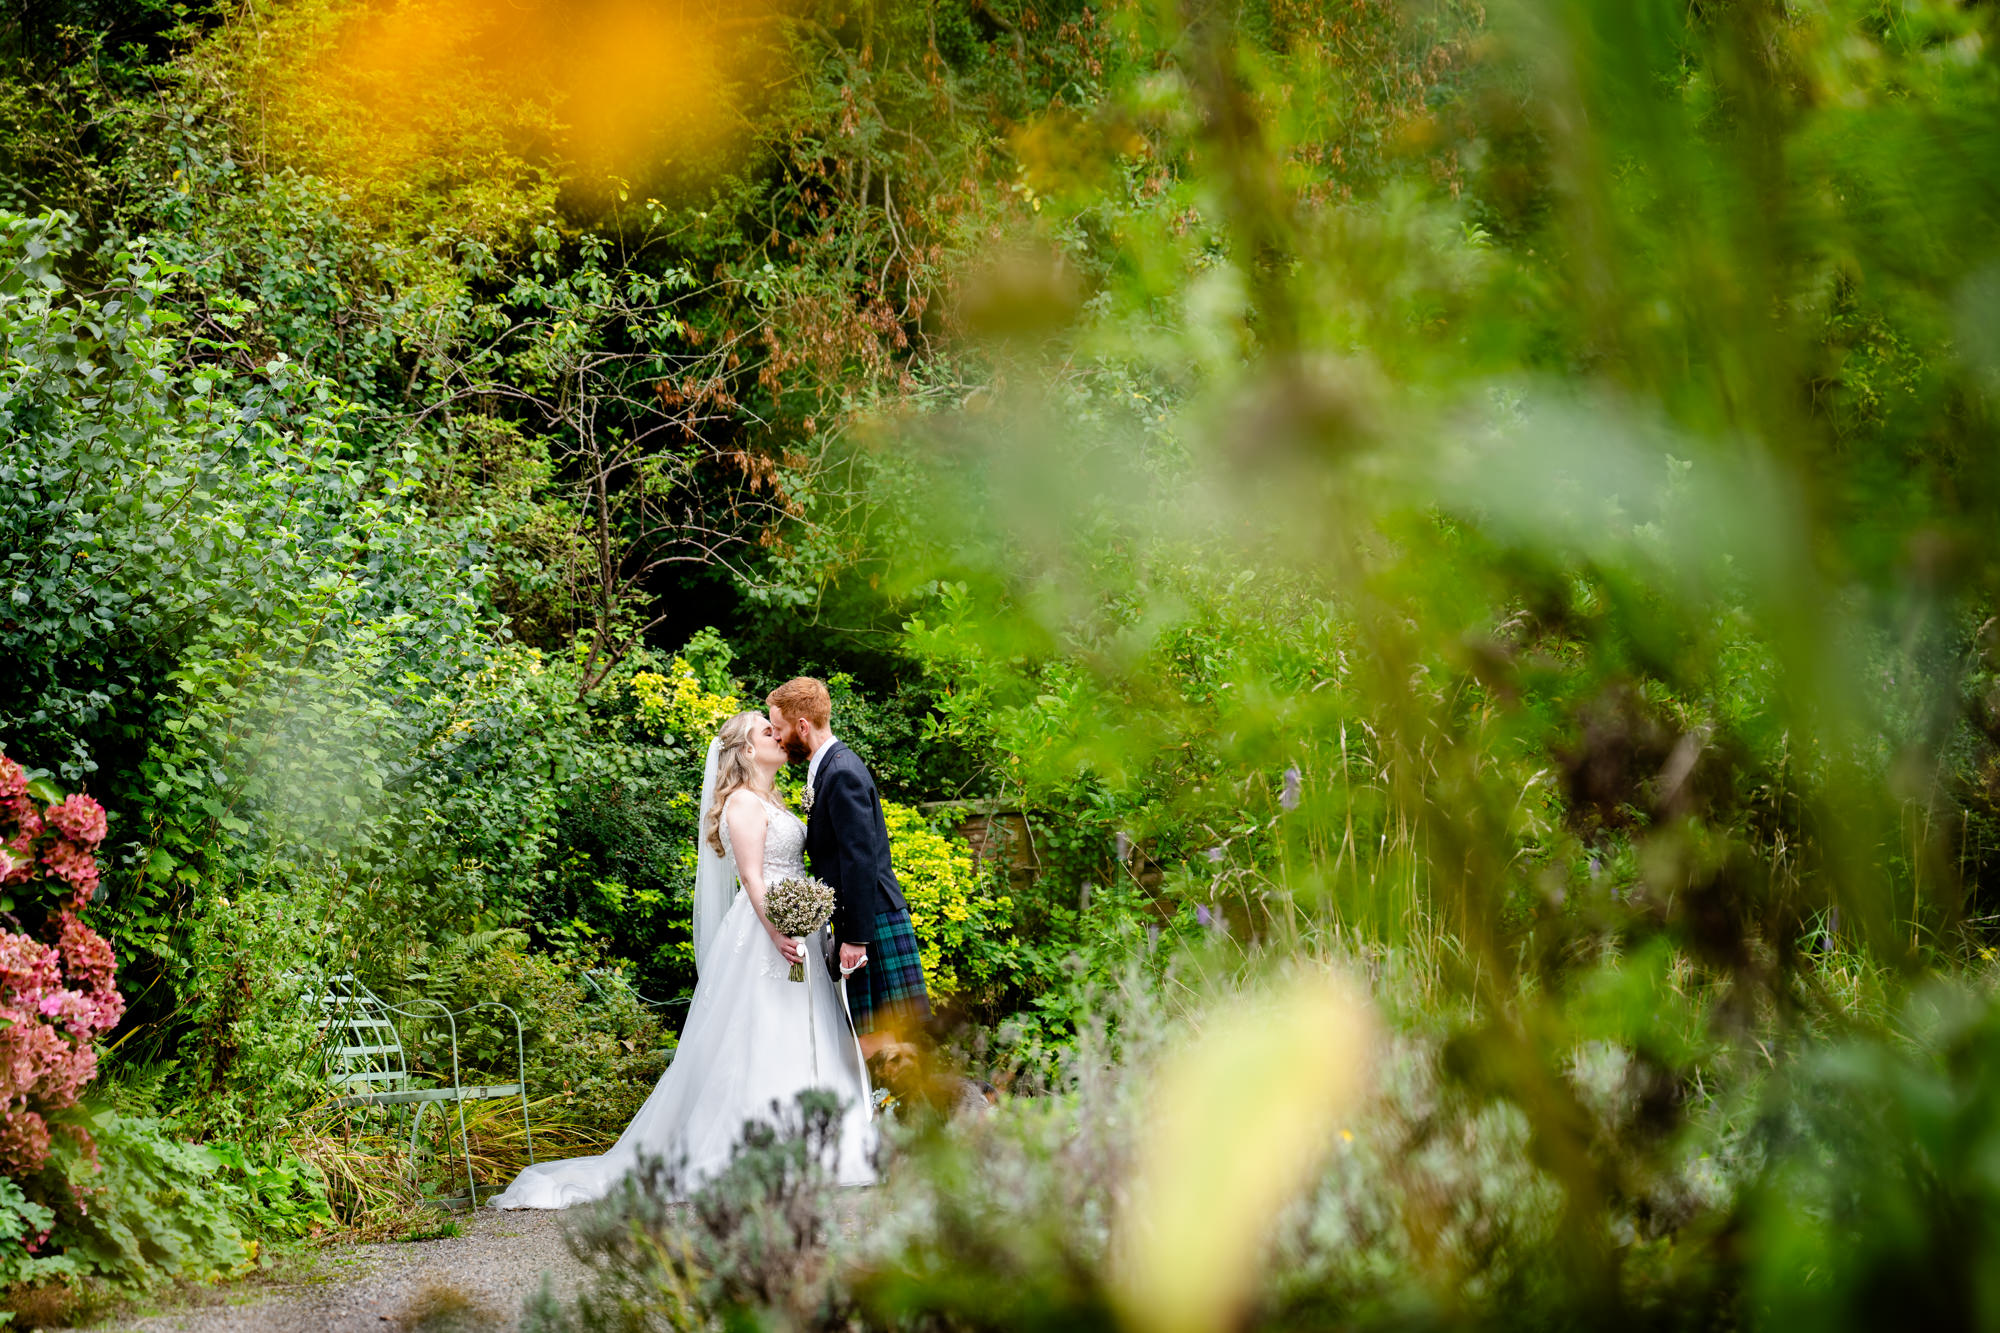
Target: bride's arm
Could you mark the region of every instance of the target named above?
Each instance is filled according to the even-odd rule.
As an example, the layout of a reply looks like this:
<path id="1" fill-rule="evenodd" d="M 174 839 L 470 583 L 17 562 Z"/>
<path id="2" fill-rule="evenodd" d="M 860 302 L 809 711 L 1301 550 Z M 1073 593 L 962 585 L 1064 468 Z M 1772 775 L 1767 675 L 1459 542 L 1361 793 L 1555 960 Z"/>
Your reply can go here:
<path id="1" fill-rule="evenodd" d="M 793 940 L 781 934 L 772 926 L 766 911 L 766 886 L 763 870 L 764 841 L 769 818 L 767 807 L 748 791 L 740 790 L 729 797 L 723 813 L 728 823 L 731 845 L 735 852 L 737 873 L 760 921 L 775 946 L 788 962 L 801 962 L 803 954 Z"/>

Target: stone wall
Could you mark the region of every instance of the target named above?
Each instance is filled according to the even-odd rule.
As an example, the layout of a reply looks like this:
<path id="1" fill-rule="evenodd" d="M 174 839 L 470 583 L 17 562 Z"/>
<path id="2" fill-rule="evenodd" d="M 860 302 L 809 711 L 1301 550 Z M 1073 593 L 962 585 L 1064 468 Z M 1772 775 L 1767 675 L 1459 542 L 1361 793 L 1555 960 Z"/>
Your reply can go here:
<path id="1" fill-rule="evenodd" d="M 1005 865 L 1010 891 L 1025 892 L 1031 885 L 1041 866 L 1023 810 L 991 801 L 957 800 L 926 803 L 917 807 L 927 818 L 949 820 L 955 832 L 970 844 L 976 863 L 983 869 L 995 861 Z"/>

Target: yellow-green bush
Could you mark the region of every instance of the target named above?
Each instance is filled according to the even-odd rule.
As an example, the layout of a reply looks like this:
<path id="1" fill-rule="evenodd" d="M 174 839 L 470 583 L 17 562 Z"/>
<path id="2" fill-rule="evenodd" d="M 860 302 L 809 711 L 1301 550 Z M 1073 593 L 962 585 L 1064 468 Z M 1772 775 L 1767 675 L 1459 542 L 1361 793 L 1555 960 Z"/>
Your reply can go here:
<path id="1" fill-rule="evenodd" d="M 732 693 L 717 693 L 705 687 L 686 658 L 675 656 L 665 673 L 641 671 L 633 675 L 631 684 L 637 703 L 637 713 L 643 727 L 654 736 L 677 735 L 705 745 L 721 723 L 743 709 L 740 699 Z"/>
<path id="2" fill-rule="evenodd" d="M 971 998 L 995 979 L 1007 950 L 998 933 L 1004 930 L 1012 904 L 1008 898 L 995 895 L 975 865 L 969 845 L 963 839 L 939 832 L 914 808 L 884 800 L 883 811 L 891 842 L 892 863 L 908 904 L 920 948 L 920 959 L 930 997 L 939 1004 Z"/>

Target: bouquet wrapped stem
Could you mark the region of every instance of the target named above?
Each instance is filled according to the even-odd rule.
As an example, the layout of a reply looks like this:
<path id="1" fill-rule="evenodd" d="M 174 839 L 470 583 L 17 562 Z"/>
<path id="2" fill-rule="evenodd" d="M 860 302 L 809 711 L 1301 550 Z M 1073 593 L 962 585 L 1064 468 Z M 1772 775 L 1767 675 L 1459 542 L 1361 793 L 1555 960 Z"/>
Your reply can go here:
<path id="1" fill-rule="evenodd" d="M 803 950 L 806 938 L 826 924 L 832 915 L 834 904 L 834 893 L 831 887 L 819 879 L 808 877 L 788 877 L 774 882 L 768 887 L 765 905 L 768 919 L 777 930 L 797 941 Z M 802 961 L 791 965 L 788 977 L 792 982 L 804 982 L 806 969 Z"/>

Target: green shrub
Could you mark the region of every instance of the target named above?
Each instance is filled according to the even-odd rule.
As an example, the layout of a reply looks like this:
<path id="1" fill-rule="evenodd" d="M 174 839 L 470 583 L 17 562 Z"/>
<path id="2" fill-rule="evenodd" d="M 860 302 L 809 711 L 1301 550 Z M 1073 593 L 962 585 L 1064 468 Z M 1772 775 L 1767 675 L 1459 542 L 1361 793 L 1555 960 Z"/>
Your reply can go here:
<path id="1" fill-rule="evenodd" d="M 56 1212 L 28 1198 L 11 1178 L 0 1176 L 0 1291 L 76 1276 L 78 1272 L 76 1261 L 61 1253 L 36 1253 L 44 1247 L 56 1221 Z M 0 1324 L 4 1324 L 10 1316 L 0 1310 Z"/>
<path id="2" fill-rule="evenodd" d="M 528 766 L 561 745 L 532 743 L 563 720 L 559 691 L 537 693 L 504 647 L 463 527 L 449 532 L 423 512 L 403 451 L 377 455 L 338 388 L 272 347 L 217 339 L 248 313 L 241 299 L 218 292 L 211 322 L 190 320 L 174 299 L 183 271 L 146 242 L 108 240 L 94 253 L 72 217 L 0 217 L 0 532 L 6 533 L 0 647 L 9 672 L 0 727 L 71 781 L 88 780 L 121 829 L 98 919 L 118 956 L 134 1034 L 127 1057 L 176 1060 L 177 1093 L 204 1128 L 266 1128 L 292 1101 L 271 1091 L 296 1053 L 269 1048 L 263 1006 L 286 973 L 333 955 L 340 964 L 383 933 L 353 918 L 370 906 L 397 920 L 492 911 L 491 877 L 432 875 L 415 891 L 400 869 L 485 862 L 520 875 L 539 865 L 541 821 L 520 818 L 549 779 Z M 452 806 L 477 758 L 497 753 L 514 767 L 487 778 L 485 808 L 511 814 L 498 834 Z"/>
<path id="3" fill-rule="evenodd" d="M 1808 1048 L 1790 1068 L 1758 1125 L 1771 1159 L 1746 1196 L 1746 1251 L 1752 1258 L 1749 1303 L 1768 1314 L 1771 1327 L 1836 1331 L 1892 1327 L 2000 1327 L 2000 1289 L 1995 1283 L 1993 1256 L 2000 1247 L 2000 1181 L 1991 1165 L 2000 1159 L 2000 1008 L 1986 980 L 1976 989 L 1937 981 L 1910 998 L 1892 1034 L 1862 1034 Z"/>
<path id="4" fill-rule="evenodd" d="M 825 676 L 832 700 L 832 723 L 837 735 L 866 762 L 882 791 L 912 801 L 961 796 L 980 785 L 966 753 L 932 725 L 935 700 L 924 683 L 910 679 L 907 670 L 899 671 L 887 687 L 869 686 L 845 670 L 827 670 Z"/>
<path id="5" fill-rule="evenodd" d="M 676 738 L 690 743 L 703 737 L 712 737 L 721 724 L 746 706 L 732 690 L 714 688 L 701 677 L 685 656 L 674 656 L 664 672 L 638 671 L 631 676 L 630 684 L 640 725 L 652 736 Z M 723 652 L 722 664 L 727 665 L 727 647 L 709 630 L 705 645 Z"/>
<path id="6" fill-rule="evenodd" d="M 546 1283 L 528 1305 L 522 1326 L 534 1333 L 769 1328 L 836 1330 L 854 1328 L 852 1298 L 840 1277 L 830 1249 L 839 1233 L 831 1168 L 837 1157 L 842 1120 L 835 1097 L 812 1089 L 768 1122 L 751 1122 L 725 1170 L 692 1193 L 689 1207 L 681 1204 L 687 1184 L 679 1163 L 648 1157 L 609 1199 L 579 1212 L 568 1242 L 591 1276 L 571 1304 L 557 1299 Z"/>
<path id="7" fill-rule="evenodd" d="M 226 1142 L 198 1145 L 179 1138 L 162 1120 L 101 1109 L 75 1117 L 75 1127 L 89 1131 L 89 1149 L 78 1136 L 59 1137 L 56 1161 L 78 1203 L 46 1208 L 27 1199 L 14 1181 L 0 1176 L 0 1289 L 23 1291 L 55 1281 L 94 1284 L 112 1292 L 146 1290 L 167 1281 L 212 1281 L 241 1275 L 256 1264 L 263 1241 L 299 1240 L 333 1223 L 323 1176 L 287 1148 L 248 1147 Z"/>
<path id="8" fill-rule="evenodd" d="M 456 1007 L 491 999 L 511 1007 L 524 1024 L 527 1089 L 532 1101 L 560 1095 L 567 1119 L 617 1133 L 628 1123 L 652 1089 L 675 1047 L 655 1014 L 615 981 L 606 984 L 601 995 L 581 978 L 587 960 L 532 953 L 511 944 L 470 962 L 457 975 L 447 1001 Z M 513 1081 L 515 1062 L 515 1028 L 503 1013 L 491 1008 L 477 1010 L 459 1021 L 460 1049 L 465 1068 L 490 1081 Z M 448 1071 L 448 1047 L 441 1045 L 442 1029 L 432 1025 L 417 1042 L 422 1060 L 433 1070 Z"/>
<path id="9" fill-rule="evenodd" d="M 206 1281 L 238 1275 L 253 1267 L 258 1249 L 229 1205 L 245 1196 L 221 1179 L 230 1166 L 218 1151 L 181 1141 L 156 1120 L 100 1112 L 89 1124 L 97 1147 L 96 1160 L 75 1154 L 65 1163 L 73 1184 L 88 1201 L 87 1209 L 63 1217 L 54 1237 L 81 1276 L 98 1278 L 120 1287 L 146 1288 L 168 1280 Z"/>
<path id="10" fill-rule="evenodd" d="M 242 1230 L 255 1241 L 305 1239 L 333 1222 L 323 1174 L 285 1146 L 249 1146 L 221 1141 L 204 1146 L 219 1166 L 212 1183 Z"/>
<path id="11" fill-rule="evenodd" d="M 649 745 L 620 746 L 595 775 L 575 783 L 564 793 L 548 879 L 530 896 L 531 926 L 547 945 L 587 942 L 635 965 L 638 984 L 649 993 L 672 996 L 691 989 L 694 973 L 689 921 L 702 762 L 700 752 Z"/>
<path id="12" fill-rule="evenodd" d="M 683 995 L 692 989 L 694 971 L 689 919 L 701 780 L 706 752 L 718 724 L 741 708 L 726 671 L 732 651 L 713 630 L 703 630 L 663 663 L 650 651 L 637 651 L 609 673 L 587 702 L 592 730 L 556 794 L 560 805 L 544 861 L 525 894 L 526 926 L 539 943 L 558 950 L 583 945 L 632 964 L 639 988 L 662 998 Z"/>
<path id="13" fill-rule="evenodd" d="M 892 864 L 909 907 L 927 987 L 934 1002 L 970 1004 L 990 997 L 996 984 L 1009 973 L 1017 952 L 1006 934 L 1012 900 L 994 892 L 992 876 L 980 873 L 965 840 L 939 832 L 914 808 L 884 800 L 883 811 L 891 842 Z"/>

